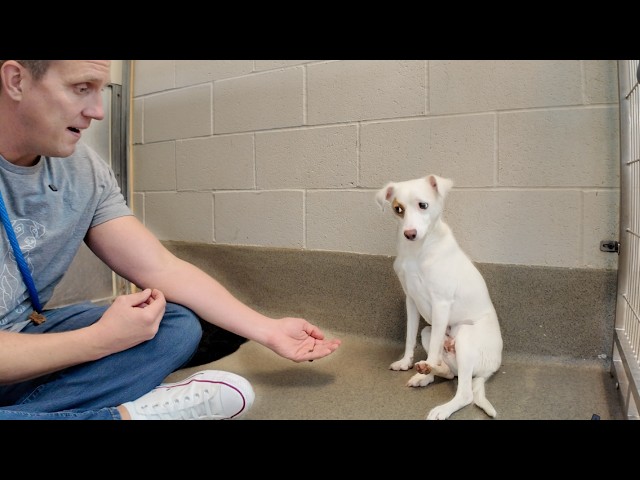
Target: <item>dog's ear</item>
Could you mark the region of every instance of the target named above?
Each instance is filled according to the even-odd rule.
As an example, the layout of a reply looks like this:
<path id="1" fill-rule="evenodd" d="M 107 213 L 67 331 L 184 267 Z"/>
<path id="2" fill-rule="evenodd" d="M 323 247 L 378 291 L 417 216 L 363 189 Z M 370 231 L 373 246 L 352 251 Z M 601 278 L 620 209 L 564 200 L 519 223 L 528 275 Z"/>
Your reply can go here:
<path id="1" fill-rule="evenodd" d="M 435 175 L 429 175 L 426 179 L 430 184 L 443 198 L 446 196 L 453 186 L 453 182 L 451 179 L 445 178 Z"/>
<path id="2" fill-rule="evenodd" d="M 386 204 L 391 202 L 393 196 L 394 186 L 393 182 L 390 182 L 386 185 L 376 193 L 376 202 L 380 207 L 383 212 Z"/>

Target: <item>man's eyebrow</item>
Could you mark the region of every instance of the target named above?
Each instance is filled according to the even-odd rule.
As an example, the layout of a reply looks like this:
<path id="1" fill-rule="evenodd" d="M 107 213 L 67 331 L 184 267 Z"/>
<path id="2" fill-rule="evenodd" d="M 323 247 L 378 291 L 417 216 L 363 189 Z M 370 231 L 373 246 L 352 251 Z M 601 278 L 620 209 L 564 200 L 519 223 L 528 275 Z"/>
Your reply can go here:
<path id="1" fill-rule="evenodd" d="M 76 84 L 81 83 L 103 83 L 107 86 L 110 82 L 111 84 L 110 78 L 105 79 L 102 77 L 97 76 L 93 75 L 86 75 L 79 78 L 75 81 Z"/>

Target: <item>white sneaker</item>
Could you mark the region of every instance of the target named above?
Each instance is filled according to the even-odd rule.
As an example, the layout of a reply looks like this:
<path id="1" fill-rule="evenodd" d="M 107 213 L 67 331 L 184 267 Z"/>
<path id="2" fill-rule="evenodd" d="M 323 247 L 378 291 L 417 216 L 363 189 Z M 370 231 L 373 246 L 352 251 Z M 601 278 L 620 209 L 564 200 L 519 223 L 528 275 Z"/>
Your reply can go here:
<path id="1" fill-rule="evenodd" d="M 245 378 L 229 372 L 210 370 L 198 372 L 179 382 L 167 384 L 162 384 L 133 402 L 129 402 L 122 404 L 129 412 L 132 420 L 180 420 L 199 419 L 206 420 L 238 418 L 249 410 L 255 400 L 255 394 L 251 385 Z"/>

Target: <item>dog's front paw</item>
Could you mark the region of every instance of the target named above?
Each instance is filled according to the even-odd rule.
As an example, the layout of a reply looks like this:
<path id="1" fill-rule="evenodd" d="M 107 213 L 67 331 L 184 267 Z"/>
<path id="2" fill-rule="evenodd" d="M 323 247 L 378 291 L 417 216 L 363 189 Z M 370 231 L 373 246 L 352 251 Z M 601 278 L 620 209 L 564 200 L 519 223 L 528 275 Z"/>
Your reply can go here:
<path id="1" fill-rule="evenodd" d="M 404 371 L 408 370 L 412 367 L 412 363 L 413 359 L 411 358 L 408 359 L 404 358 L 402 359 L 392 363 L 389 368 L 392 370 L 397 371 Z"/>
<path id="2" fill-rule="evenodd" d="M 434 381 L 434 375 L 417 373 L 411 377 L 407 383 L 407 386 L 414 387 L 422 387 L 426 386 Z"/>
<path id="3" fill-rule="evenodd" d="M 425 420 L 445 420 L 450 417 L 451 413 L 447 408 L 442 405 L 433 408 L 429 413 Z"/>

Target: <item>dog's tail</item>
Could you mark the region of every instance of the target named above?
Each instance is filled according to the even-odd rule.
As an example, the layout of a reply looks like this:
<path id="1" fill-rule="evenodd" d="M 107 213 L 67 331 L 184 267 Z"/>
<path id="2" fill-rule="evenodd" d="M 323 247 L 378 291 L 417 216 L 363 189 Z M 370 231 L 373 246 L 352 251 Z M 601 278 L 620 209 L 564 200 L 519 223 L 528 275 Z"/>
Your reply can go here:
<path id="1" fill-rule="evenodd" d="M 495 409 L 492 405 L 487 399 L 485 395 L 485 377 L 474 377 L 472 381 L 473 396 L 475 405 L 476 405 L 487 413 L 492 418 L 496 417 L 497 413 Z"/>

